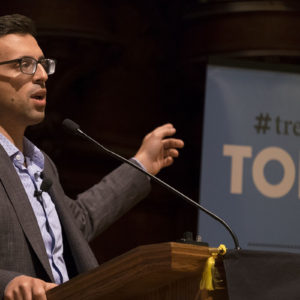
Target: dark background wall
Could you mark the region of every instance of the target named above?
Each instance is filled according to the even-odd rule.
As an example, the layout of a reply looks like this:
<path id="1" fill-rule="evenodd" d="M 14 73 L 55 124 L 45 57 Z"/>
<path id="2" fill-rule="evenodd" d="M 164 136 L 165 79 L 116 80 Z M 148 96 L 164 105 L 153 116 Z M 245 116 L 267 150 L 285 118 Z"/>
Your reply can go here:
<path id="1" fill-rule="evenodd" d="M 300 27 L 299 6 L 296 1 L 254 1 L 132 0 L 52 0 L 30 1 L 13 1 L 1 3 L 1 14 L 20 13 L 35 19 L 39 34 L 38 39 L 45 55 L 58 59 L 57 72 L 48 82 L 48 95 L 47 118 L 42 124 L 29 130 L 27 135 L 53 158 L 60 172 L 61 180 L 67 194 L 74 196 L 93 184 L 119 164 L 103 154 L 96 151 L 94 147 L 63 132 L 60 124 L 65 117 L 73 119 L 88 133 L 109 148 L 126 157 L 131 157 L 138 148 L 144 135 L 155 127 L 170 121 L 177 127 L 177 136 L 185 140 L 185 147 L 173 166 L 162 171 L 158 176 L 194 199 L 198 200 L 201 147 L 205 69 L 209 56 L 223 56 L 280 63 L 298 63 L 300 44 L 299 31 Z M 197 232 L 197 210 L 155 184 L 150 195 L 91 243 L 100 261 L 105 261 L 138 245 L 180 239 L 185 231 Z"/>

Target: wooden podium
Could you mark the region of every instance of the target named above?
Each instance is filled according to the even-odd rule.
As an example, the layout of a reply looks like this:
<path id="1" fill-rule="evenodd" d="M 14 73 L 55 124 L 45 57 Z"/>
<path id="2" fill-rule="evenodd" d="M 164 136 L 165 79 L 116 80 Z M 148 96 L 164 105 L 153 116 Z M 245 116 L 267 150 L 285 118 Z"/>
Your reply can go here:
<path id="1" fill-rule="evenodd" d="M 75 300 L 79 299 L 90 300 L 102 299 L 109 300 L 120 300 L 124 299 L 137 300 L 197 300 L 228 299 L 226 288 L 216 290 L 212 292 L 200 291 L 200 282 L 205 263 L 210 254 L 211 249 L 207 247 L 181 243 L 170 242 L 165 243 L 142 246 L 136 248 L 99 266 L 99 267 L 89 272 L 82 274 L 59 286 L 47 292 L 47 300 L 66 300 L 70 299 Z"/>

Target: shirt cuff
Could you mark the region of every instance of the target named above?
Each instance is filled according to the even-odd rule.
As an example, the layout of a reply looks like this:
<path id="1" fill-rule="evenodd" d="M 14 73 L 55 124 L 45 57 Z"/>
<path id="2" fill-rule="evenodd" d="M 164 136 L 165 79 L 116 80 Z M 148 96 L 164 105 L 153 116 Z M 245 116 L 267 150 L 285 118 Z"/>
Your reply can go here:
<path id="1" fill-rule="evenodd" d="M 145 171 L 148 172 L 146 168 L 144 166 L 139 160 L 134 157 L 132 157 L 131 160 L 134 160 L 137 164 L 139 166 Z"/>

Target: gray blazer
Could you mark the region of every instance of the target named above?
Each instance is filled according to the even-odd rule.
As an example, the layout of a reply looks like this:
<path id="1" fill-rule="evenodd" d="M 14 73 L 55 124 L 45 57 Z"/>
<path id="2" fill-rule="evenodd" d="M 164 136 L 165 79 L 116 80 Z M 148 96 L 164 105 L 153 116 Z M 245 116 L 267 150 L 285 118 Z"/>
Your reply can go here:
<path id="1" fill-rule="evenodd" d="M 117 219 L 147 195 L 150 189 L 149 179 L 138 171 L 127 165 L 122 165 L 107 176 L 102 181 L 78 196 L 75 201 L 66 196 L 61 186 L 56 168 L 54 164 L 46 154 L 45 156 L 45 176 L 51 179 L 53 184 L 49 192 L 57 210 L 62 225 L 65 251 L 64 255 L 70 277 L 89 270 L 98 266 L 97 261 L 88 244 L 90 240 L 109 226 Z M 15 277 L 22 274 L 53 282 L 53 277 L 40 231 L 34 213 L 22 184 L 5 150 L 0 145 L 0 297 L 3 298 L 3 293 L 7 283 Z"/>

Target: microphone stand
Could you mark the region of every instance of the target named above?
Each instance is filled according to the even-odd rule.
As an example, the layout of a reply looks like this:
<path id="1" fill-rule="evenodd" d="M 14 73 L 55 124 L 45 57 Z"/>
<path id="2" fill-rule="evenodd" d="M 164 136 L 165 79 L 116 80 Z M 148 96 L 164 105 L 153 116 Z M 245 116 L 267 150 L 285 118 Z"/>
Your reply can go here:
<path id="1" fill-rule="evenodd" d="M 65 119 L 63 122 L 63 126 L 72 132 L 82 137 L 95 144 L 103 151 L 112 157 L 124 163 L 126 163 L 148 176 L 154 181 L 158 183 L 168 189 L 169 191 L 178 196 L 190 204 L 201 210 L 220 223 L 225 227 L 231 236 L 234 242 L 235 248 L 236 250 L 240 250 L 241 248 L 239 244 L 238 239 L 236 235 L 225 221 L 210 211 L 193 200 L 174 188 L 157 177 L 149 173 L 139 166 L 130 161 L 126 159 L 120 155 L 108 149 L 101 144 L 85 133 L 80 129 L 78 124 L 69 119 Z"/>

